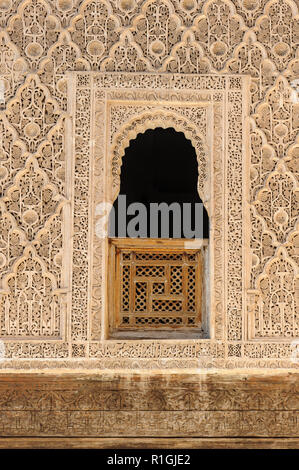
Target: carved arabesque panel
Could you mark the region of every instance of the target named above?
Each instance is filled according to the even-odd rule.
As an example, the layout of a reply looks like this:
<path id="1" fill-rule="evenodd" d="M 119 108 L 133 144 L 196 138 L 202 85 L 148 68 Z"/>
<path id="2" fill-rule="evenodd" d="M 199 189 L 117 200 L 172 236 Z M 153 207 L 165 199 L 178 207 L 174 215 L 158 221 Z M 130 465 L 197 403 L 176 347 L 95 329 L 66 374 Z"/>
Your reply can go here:
<path id="1" fill-rule="evenodd" d="M 9 213 L 13 215 L 19 226 L 21 226 L 29 241 L 33 240 L 40 229 L 44 226 L 46 221 L 57 211 L 59 205 L 63 200 L 62 196 L 59 196 L 56 187 L 49 183 L 45 174 L 38 167 L 36 162 L 33 158 L 28 160 L 25 169 L 19 172 L 15 180 L 15 184 L 8 189 L 3 200 Z"/>
<path id="2" fill-rule="evenodd" d="M 267 263 L 264 273 L 259 277 L 257 282 L 260 293 L 255 305 L 252 336 L 256 338 L 270 337 L 274 338 L 279 337 L 293 338 L 299 336 L 299 298 L 298 294 L 299 288 L 299 274 L 297 265 L 287 256 L 286 249 L 279 249 L 276 257 Z"/>
<path id="3" fill-rule="evenodd" d="M 25 77 L 28 70 L 28 66 L 27 62 L 24 58 L 20 57 L 17 47 L 11 42 L 8 35 L 5 31 L 0 31 L 0 76 L 3 81 L 4 93 L 4 100 L 6 101 L 13 97 L 15 92 L 17 88 L 23 81 Z"/>
<path id="4" fill-rule="evenodd" d="M 253 122 L 253 131 L 251 135 L 252 148 L 251 193 L 252 202 L 256 209 L 252 221 L 252 245 L 253 251 L 252 264 L 251 287 L 255 293 L 252 298 L 252 302 L 256 302 L 256 308 L 252 303 L 252 308 L 259 312 L 255 314 L 255 327 L 251 326 L 251 337 L 275 337 L 280 336 L 291 337 L 296 336 L 299 322 L 296 304 L 296 295 L 290 306 L 290 311 L 287 315 L 292 317 L 292 326 L 283 326 L 286 321 L 283 314 L 275 314 L 273 318 L 271 312 L 281 307 L 273 307 L 273 287 L 262 288 L 266 282 L 258 280 L 267 277 L 267 267 L 271 261 L 271 257 L 277 258 L 279 248 L 279 253 L 287 253 L 281 247 L 286 247 L 287 239 L 293 231 L 298 219 L 299 205 L 298 171 L 296 163 L 297 147 L 296 143 L 291 144 L 298 134 L 298 105 L 293 99 L 293 91 L 284 78 L 280 76 L 273 87 L 266 94 L 265 101 L 257 106 L 254 117 L 258 128 Z M 271 256 L 265 256 L 265 248 L 258 254 L 255 247 L 254 236 L 254 229 L 257 225 L 255 219 L 260 216 L 263 229 L 258 238 L 267 242 L 268 246 L 267 251 Z M 291 256 L 295 252 L 289 247 L 290 263 L 284 263 L 285 276 L 293 261 L 298 268 L 298 261 Z M 272 276 L 281 277 L 283 271 L 279 268 L 273 270 Z M 294 274 L 289 273 L 293 280 L 288 282 L 295 282 Z M 292 283 L 288 287 L 292 292 Z"/>
<path id="5" fill-rule="evenodd" d="M 119 37 L 120 20 L 113 14 L 111 6 L 107 0 L 89 0 L 82 3 L 79 10 L 79 14 L 75 16 L 71 23 L 69 30 L 73 41 L 78 45 L 84 58 L 89 62 L 91 69 L 95 70 L 99 69 L 99 65 L 102 60 L 107 57 L 110 49 L 117 41 Z"/>
<path id="6" fill-rule="evenodd" d="M 57 286 L 53 275 L 46 271 L 44 264 L 36 255 L 34 248 L 26 247 L 24 254 L 14 265 L 11 273 L 4 278 L 4 284 L 0 294 L 0 325 L 2 337 L 19 337 L 24 338 L 29 337 L 53 337 L 59 338 L 62 332 L 62 320 L 61 309 L 63 309 L 63 292 L 57 291 Z"/>
<path id="7" fill-rule="evenodd" d="M 15 354 L 41 354 L 42 358 L 47 350 L 55 357 L 59 349 L 55 343 L 45 346 L 41 341 L 38 347 L 30 349 L 30 341 L 37 340 L 42 341 L 50 337 L 61 342 L 65 333 L 64 323 L 69 306 L 69 296 L 66 291 L 69 280 L 69 271 L 70 265 L 66 260 L 68 241 L 65 216 L 68 211 L 65 196 L 70 193 L 65 187 L 65 121 L 58 104 L 51 96 L 48 88 L 41 84 L 37 74 L 30 74 L 23 82 L 26 62 L 15 52 L 15 56 L 6 56 L 5 77 L 11 78 L 13 69 L 21 72 L 12 77 L 22 82 L 15 96 L 9 99 L 18 82 L 10 80 L 6 81 L 5 110 L 0 116 L 1 138 L 0 178 L 2 223 L 1 230 L 1 304 L 0 308 L 1 326 L 1 336 L 6 340 L 5 348 L 8 353 L 11 347 Z M 17 347 L 17 338 L 26 339 L 21 348 Z M 14 60 L 9 76 L 10 57 Z M 33 24 L 32 33 L 39 35 Z M 13 52 L 17 50 L 15 46 L 9 46 Z M 1 35 L 8 45 L 7 36 Z M 31 12 L 35 14 L 39 7 L 36 2 L 37 9 Z"/>
<path id="8" fill-rule="evenodd" d="M 10 101 L 7 106 L 6 115 L 8 120 L 16 129 L 20 138 L 26 143 L 27 148 L 32 154 L 36 152 L 40 143 L 46 138 L 47 134 L 56 123 L 59 117 L 59 109 L 55 100 L 51 99 L 48 89 L 42 85 L 36 75 L 29 75 L 24 84 L 19 88 L 15 98 Z"/>

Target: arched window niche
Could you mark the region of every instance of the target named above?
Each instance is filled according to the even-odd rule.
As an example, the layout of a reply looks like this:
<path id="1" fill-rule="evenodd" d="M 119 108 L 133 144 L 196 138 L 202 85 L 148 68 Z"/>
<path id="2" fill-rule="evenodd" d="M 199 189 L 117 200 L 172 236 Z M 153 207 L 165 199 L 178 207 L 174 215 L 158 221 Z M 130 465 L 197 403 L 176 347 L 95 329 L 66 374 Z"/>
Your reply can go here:
<path id="1" fill-rule="evenodd" d="M 196 146 L 183 130 L 176 130 L 173 126 L 165 127 L 156 126 L 138 133 L 127 141 L 118 174 L 119 180 L 113 199 L 113 205 L 109 217 L 108 231 L 109 253 L 108 286 L 109 310 L 109 338 L 130 338 L 134 339 L 151 338 L 205 338 L 209 337 L 209 225 L 206 183 L 207 178 L 206 159 L 200 160 L 199 152 L 205 150 L 202 139 L 197 139 Z"/>

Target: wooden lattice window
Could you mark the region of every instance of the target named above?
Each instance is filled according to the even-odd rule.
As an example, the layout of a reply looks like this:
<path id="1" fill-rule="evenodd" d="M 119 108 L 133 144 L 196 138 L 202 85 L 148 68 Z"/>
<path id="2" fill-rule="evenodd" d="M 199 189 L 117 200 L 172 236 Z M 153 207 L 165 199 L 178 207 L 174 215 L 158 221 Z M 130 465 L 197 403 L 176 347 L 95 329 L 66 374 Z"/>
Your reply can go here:
<path id="1" fill-rule="evenodd" d="M 186 248 L 186 240 L 154 240 L 110 239 L 110 265 L 111 279 L 115 280 L 110 289 L 110 305 L 112 313 L 110 321 L 111 331 L 122 330 L 155 329 L 200 328 L 202 323 L 203 271 L 205 252 L 208 240 L 202 240 Z"/>
<path id="2" fill-rule="evenodd" d="M 202 202 L 198 191 L 199 165 L 195 149 L 183 132 L 178 132 L 173 128 L 159 128 L 149 129 L 132 140 L 126 149 L 121 169 L 119 194 L 110 213 L 110 245 L 109 304 L 110 336 L 132 332 L 145 337 L 163 337 L 163 331 L 171 332 L 172 337 L 183 336 L 204 337 L 206 329 L 206 300 L 208 269 L 205 263 L 209 232 L 209 220 L 205 206 L 200 213 L 199 206 Z M 161 212 L 156 209 L 159 205 Z M 136 218 L 136 211 L 140 216 Z"/>

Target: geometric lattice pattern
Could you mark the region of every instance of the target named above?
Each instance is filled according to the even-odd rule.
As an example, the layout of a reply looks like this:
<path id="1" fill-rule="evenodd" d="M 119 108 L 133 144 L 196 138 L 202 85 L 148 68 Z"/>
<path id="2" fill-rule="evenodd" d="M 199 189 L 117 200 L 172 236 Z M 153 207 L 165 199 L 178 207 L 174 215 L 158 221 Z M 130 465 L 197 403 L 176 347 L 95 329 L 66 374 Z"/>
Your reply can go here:
<path id="1" fill-rule="evenodd" d="M 185 327 L 198 327 L 201 319 L 201 272 L 202 258 L 200 250 L 180 250 L 176 248 L 163 250 L 146 247 L 137 249 L 119 248 L 117 252 L 115 270 L 119 285 L 116 285 L 116 295 L 120 297 L 120 301 L 116 300 L 116 305 L 120 306 L 116 316 L 116 328 L 124 329 L 153 328 L 158 329 Z"/>

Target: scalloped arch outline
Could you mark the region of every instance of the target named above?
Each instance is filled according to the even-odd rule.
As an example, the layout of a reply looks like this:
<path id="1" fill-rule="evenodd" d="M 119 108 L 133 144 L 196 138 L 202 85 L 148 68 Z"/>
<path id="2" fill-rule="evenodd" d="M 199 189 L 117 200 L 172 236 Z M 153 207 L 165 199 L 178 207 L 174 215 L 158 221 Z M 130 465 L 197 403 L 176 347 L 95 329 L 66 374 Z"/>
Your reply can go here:
<path id="1" fill-rule="evenodd" d="M 120 189 L 120 179 L 122 160 L 125 154 L 126 147 L 129 147 L 131 140 L 135 140 L 139 133 L 144 133 L 146 130 L 161 127 L 165 129 L 171 127 L 176 131 L 184 134 L 185 138 L 190 140 L 196 154 L 198 165 L 198 180 L 197 189 L 200 197 L 209 214 L 210 187 L 209 182 L 210 178 L 209 165 L 209 152 L 206 140 L 198 129 L 187 119 L 175 113 L 159 109 L 154 111 L 147 111 L 125 123 L 114 137 L 111 148 L 110 155 L 111 155 L 109 172 L 112 178 L 112 188 L 110 198 L 113 202 L 116 198 Z"/>

